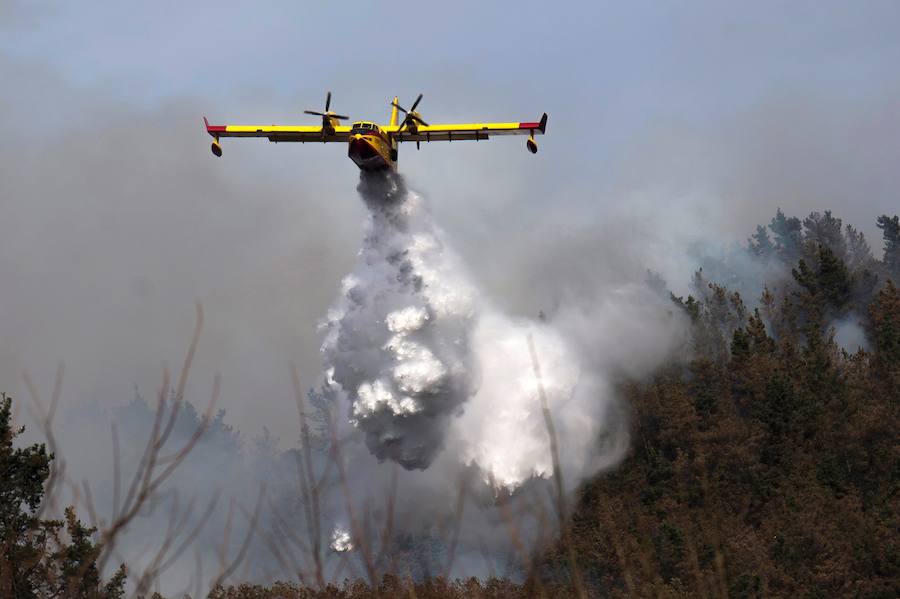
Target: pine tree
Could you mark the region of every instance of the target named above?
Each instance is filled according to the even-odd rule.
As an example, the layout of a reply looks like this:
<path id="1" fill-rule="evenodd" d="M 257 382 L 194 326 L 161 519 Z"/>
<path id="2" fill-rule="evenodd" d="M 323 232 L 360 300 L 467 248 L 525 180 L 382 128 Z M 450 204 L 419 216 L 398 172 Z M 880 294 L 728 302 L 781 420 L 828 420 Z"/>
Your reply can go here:
<path id="1" fill-rule="evenodd" d="M 807 241 L 811 241 L 826 246 L 836 255 L 842 258 L 846 255 L 846 244 L 842 232 L 842 221 L 838 218 L 834 218 L 829 210 L 826 210 L 823 215 L 817 212 L 813 212 L 802 222 L 806 233 L 805 237 Z"/>
<path id="2" fill-rule="evenodd" d="M 795 264 L 801 254 L 802 246 L 802 225 L 799 219 L 795 217 L 787 218 L 779 208 L 775 216 L 768 227 L 772 230 L 777 253 L 787 264 Z"/>
<path id="3" fill-rule="evenodd" d="M 869 307 L 870 324 L 870 335 L 873 339 L 875 347 L 875 355 L 877 362 L 887 369 L 896 372 L 900 372 L 900 290 L 892 281 L 888 281 L 878 294 L 876 299 Z"/>
<path id="4" fill-rule="evenodd" d="M 43 496 L 43 485 L 50 473 L 50 462 L 53 458 L 42 443 L 19 449 L 13 447 L 13 440 L 25 431 L 23 426 L 17 430 L 12 428 L 12 400 L 4 394 L 0 403 L 0 597 L 35 597 L 41 572 L 41 541 L 47 541 L 47 529 L 42 529 L 40 521 L 35 515 Z"/>
<path id="5" fill-rule="evenodd" d="M 891 218 L 886 215 L 882 215 L 877 218 L 876 223 L 878 227 L 883 232 L 884 250 L 883 261 L 887 269 L 889 275 L 893 278 L 895 282 L 900 282 L 900 218 L 896 215 Z"/>
<path id="6" fill-rule="evenodd" d="M 799 294 L 801 301 L 800 307 L 809 316 L 817 315 L 821 319 L 826 313 L 835 314 L 841 313 L 847 306 L 851 298 L 853 283 L 851 275 L 843 261 L 826 245 L 819 245 L 817 264 L 810 266 L 803 258 L 799 261 L 798 268 L 792 270 L 793 277 L 803 290 Z"/>
<path id="7" fill-rule="evenodd" d="M 757 225 L 756 231 L 748 240 L 748 250 L 755 256 L 763 259 L 767 259 L 776 254 L 776 248 L 771 239 L 765 227 Z"/>
<path id="8" fill-rule="evenodd" d="M 12 425 L 12 400 L 4 394 L 0 398 L 0 596 L 27 599 L 45 597 L 68 597 L 82 599 L 121 599 L 124 595 L 125 570 L 122 566 L 107 584 L 103 584 L 96 562 L 101 548 L 90 540 L 95 529 L 84 527 L 70 506 L 65 512 L 65 521 L 39 519 L 37 513 L 44 496 L 44 485 L 50 473 L 50 464 L 54 457 L 42 443 L 15 449 L 13 441 L 24 432 L 24 427 L 14 429 Z M 62 530 L 69 541 L 63 540 Z"/>
<path id="9" fill-rule="evenodd" d="M 846 258 L 847 264 L 850 269 L 854 271 L 871 267 L 874 261 L 872 256 L 870 247 L 865 238 L 864 234 L 848 224 L 845 228 L 846 248 L 847 246 Z"/>

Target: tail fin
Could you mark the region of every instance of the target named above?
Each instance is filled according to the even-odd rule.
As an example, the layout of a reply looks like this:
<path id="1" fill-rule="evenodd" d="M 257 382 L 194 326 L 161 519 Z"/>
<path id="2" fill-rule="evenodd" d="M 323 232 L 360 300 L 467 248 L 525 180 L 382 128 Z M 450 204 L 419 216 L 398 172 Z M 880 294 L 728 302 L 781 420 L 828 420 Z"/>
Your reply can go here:
<path id="1" fill-rule="evenodd" d="M 399 101 L 399 99 L 396 95 L 393 100 L 392 109 L 390 120 L 390 126 L 396 126 L 398 123 L 398 110 L 396 105 Z"/>

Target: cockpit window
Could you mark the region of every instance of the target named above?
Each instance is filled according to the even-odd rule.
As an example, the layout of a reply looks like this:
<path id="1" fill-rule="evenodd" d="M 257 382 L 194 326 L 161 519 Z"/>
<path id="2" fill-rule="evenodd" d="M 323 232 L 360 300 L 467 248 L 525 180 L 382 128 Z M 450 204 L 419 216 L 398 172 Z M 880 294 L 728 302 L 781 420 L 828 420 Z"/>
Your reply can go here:
<path id="1" fill-rule="evenodd" d="M 353 124 L 351 131 L 351 134 L 359 134 L 368 135 L 375 134 L 383 137 L 384 135 L 380 128 L 373 123 L 363 122 L 358 122 Z"/>

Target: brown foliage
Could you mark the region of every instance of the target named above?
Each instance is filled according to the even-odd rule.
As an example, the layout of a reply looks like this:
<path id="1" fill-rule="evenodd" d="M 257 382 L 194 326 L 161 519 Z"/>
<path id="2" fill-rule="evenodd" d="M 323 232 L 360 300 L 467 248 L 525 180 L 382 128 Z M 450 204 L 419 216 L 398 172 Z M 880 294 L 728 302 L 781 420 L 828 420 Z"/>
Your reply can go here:
<path id="1" fill-rule="evenodd" d="M 762 303 L 769 323 L 756 310 L 732 335 L 730 359 L 722 362 L 720 336 L 727 325 L 743 320 L 738 302 L 731 302 L 737 313 L 722 314 L 724 292 L 714 288 L 707 300 L 680 302 L 692 311 L 697 332 L 693 357 L 685 367 L 672 366 L 658 373 L 653 381 L 623 387 L 633 411 L 634 442 L 629 457 L 616 473 L 598 478 L 584 487 L 573 521 L 574 540 L 581 567 L 595 592 L 611 596 L 693 596 L 766 597 L 828 596 L 893 597 L 900 593 L 900 497 L 897 492 L 900 472 L 898 365 L 900 354 L 900 292 L 889 282 L 870 306 L 868 326 L 875 350 L 850 354 L 839 350 L 819 324 L 798 329 L 796 322 L 810 321 L 810 297 L 785 298 L 780 306 L 768 292 Z M 547 554 L 543 571 L 551 575 L 564 569 L 560 550 Z M 766 330 L 780 331 L 775 339 Z"/>

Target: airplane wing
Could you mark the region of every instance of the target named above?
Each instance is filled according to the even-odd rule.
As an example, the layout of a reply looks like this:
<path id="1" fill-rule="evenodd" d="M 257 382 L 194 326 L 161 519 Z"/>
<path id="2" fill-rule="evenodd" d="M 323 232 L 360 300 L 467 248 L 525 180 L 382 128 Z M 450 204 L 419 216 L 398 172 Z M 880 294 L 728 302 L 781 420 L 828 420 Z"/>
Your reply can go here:
<path id="1" fill-rule="evenodd" d="M 548 114 L 544 113 L 540 121 L 528 122 L 478 123 L 419 125 L 414 131 L 406 127 L 394 126 L 384 127 L 384 130 L 392 135 L 400 142 L 415 141 L 420 142 L 469 140 L 486 140 L 495 135 L 539 135 L 545 132 Z"/>
<path id="2" fill-rule="evenodd" d="M 266 125 L 210 125 L 204 116 L 207 132 L 216 139 L 223 137 L 264 137 L 273 142 L 347 142 L 350 135 L 351 126 L 336 126 L 332 129 L 324 130 L 322 126 Z"/>

